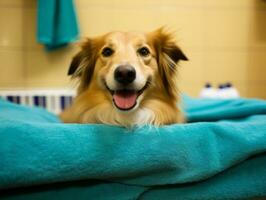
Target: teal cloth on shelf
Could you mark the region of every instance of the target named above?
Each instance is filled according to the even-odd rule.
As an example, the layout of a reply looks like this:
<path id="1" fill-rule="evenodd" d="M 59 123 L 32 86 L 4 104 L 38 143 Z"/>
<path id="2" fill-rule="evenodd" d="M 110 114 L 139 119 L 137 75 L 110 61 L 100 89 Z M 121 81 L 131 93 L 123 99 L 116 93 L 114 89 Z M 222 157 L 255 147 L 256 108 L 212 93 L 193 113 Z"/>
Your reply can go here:
<path id="1" fill-rule="evenodd" d="M 0 188 L 6 192 L 0 199 L 62 199 L 66 200 L 71 199 L 123 200 L 128 199 L 159 200 L 165 199 L 170 200 L 179 199 L 183 200 L 200 199 L 244 199 L 266 197 L 266 101 L 255 99 L 213 100 L 195 99 L 185 96 L 184 105 L 188 120 L 195 123 L 177 124 L 159 127 L 147 126 L 130 129 L 114 126 L 95 124 L 62 124 L 56 116 L 42 109 L 25 107 L 0 100 Z"/>
<path id="2" fill-rule="evenodd" d="M 76 40 L 79 38 L 79 31 L 75 9 L 74 5 L 73 0 L 38 0 L 37 27 L 37 36 L 38 42 L 44 44 L 47 50 L 51 50 L 56 49 Z"/>

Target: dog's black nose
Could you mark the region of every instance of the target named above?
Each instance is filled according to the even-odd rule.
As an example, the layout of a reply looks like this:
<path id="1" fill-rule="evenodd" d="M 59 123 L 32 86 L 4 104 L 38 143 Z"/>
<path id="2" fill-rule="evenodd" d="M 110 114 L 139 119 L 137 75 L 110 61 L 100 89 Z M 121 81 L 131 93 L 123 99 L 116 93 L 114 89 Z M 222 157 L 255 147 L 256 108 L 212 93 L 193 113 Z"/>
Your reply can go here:
<path id="1" fill-rule="evenodd" d="M 114 77 L 116 81 L 122 84 L 127 84 L 131 83 L 135 80 L 136 76 L 136 72 L 134 68 L 132 66 L 128 65 L 121 65 L 116 68 L 114 73 Z"/>

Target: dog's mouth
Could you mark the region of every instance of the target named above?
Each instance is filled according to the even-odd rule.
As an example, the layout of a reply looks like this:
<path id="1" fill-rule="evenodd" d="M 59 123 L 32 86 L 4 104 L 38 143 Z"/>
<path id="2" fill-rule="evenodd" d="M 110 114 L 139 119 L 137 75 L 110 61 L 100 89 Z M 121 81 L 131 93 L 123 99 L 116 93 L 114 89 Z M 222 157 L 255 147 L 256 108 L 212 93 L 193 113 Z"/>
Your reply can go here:
<path id="1" fill-rule="evenodd" d="M 106 88 L 108 89 L 112 96 L 113 102 L 114 104 L 119 110 L 128 111 L 134 108 L 137 104 L 137 100 L 138 98 L 144 91 L 148 86 L 149 85 L 149 81 L 147 81 L 143 88 L 139 90 L 130 89 L 126 89 L 112 90 L 108 87 L 106 83 L 105 84 Z"/>
<path id="2" fill-rule="evenodd" d="M 113 101 L 116 107 L 121 110 L 130 110 L 135 107 L 136 103 L 137 103 L 137 99 L 140 94 L 139 92 L 132 90 L 128 90 L 124 89 L 122 90 L 114 91 L 113 96 L 112 94 L 113 100 Z"/>

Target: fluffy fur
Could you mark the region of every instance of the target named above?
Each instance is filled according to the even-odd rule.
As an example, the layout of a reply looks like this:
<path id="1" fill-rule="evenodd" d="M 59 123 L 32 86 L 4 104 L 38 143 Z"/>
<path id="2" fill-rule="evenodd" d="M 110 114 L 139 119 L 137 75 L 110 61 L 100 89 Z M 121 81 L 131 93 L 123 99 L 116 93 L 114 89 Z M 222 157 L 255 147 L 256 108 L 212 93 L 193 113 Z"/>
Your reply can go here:
<path id="1" fill-rule="evenodd" d="M 188 60 L 182 51 L 176 44 L 172 35 L 161 29 L 146 34 L 131 32 L 112 32 L 96 38 L 90 39 L 83 43 L 81 50 L 73 59 L 69 69 L 68 74 L 79 81 L 78 94 L 73 104 L 60 115 L 62 120 L 67 123 L 100 123 L 125 126 L 128 127 L 135 125 L 151 124 L 158 125 L 177 123 L 181 121 L 181 113 L 177 107 L 178 97 L 178 92 L 176 80 L 177 76 L 177 63 L 181 60 Z M 122 110 L 115 104 L 114 95 L 121 89 L 128 89 L 138 95 L 134 107 L 127 110 Z M 133 83 L 125 86 L 120 84 L 115 80 L 114 75 L 116 68 L 122 65 L 129 65 L 133 67 L 136 72 L 136 77 Z M 112 54 L 107 56 L 102 52 L 108 48 L 113 50 Z M 148 51 L 149 55 L 144 54 Z"/>

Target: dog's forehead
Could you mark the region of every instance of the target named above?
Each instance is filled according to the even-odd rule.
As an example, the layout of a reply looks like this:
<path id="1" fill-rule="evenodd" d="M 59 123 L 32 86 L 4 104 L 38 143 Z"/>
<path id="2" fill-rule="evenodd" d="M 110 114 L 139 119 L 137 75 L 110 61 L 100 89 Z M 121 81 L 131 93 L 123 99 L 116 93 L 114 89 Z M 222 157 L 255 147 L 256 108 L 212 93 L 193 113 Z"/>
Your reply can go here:
<path id="1" fill-rule="evenodd" d="M 145 43 L 147 41 L 146 36 L 144 33 L 136 32 L 120 32 L 116 31 L 118 32 L 112 32 L 106 35 L 105 38 L 105 42 L 109 44 L 117 44 L 117 43 L 132 44 Z"/>

